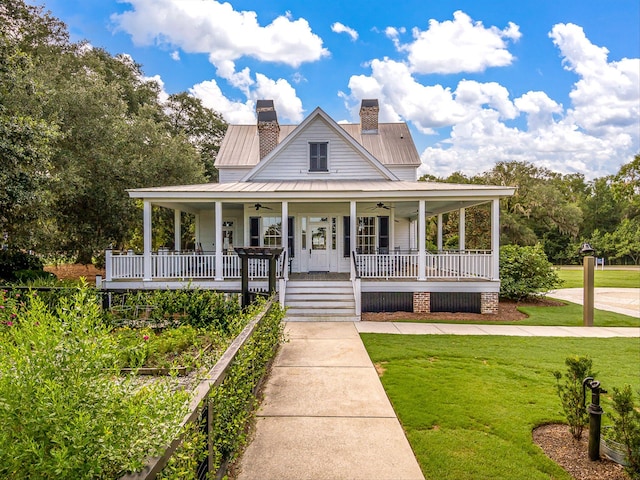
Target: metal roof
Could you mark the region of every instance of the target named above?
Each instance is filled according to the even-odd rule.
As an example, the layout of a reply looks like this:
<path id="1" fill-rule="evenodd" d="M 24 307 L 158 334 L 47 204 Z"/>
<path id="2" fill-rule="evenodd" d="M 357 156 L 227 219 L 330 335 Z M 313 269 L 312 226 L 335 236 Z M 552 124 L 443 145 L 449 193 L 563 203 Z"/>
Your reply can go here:
<path id="1" fill-rule="evenodd" d="M 133 189 L 129 190 L 130 196 L 137 198 L 159 198 L 165 196 L 178 196 L 184 198 L 206 197 L 231 198 L 239 197 L 255 198 L 266 195 L 270 198 L 311 198 L 315 196 L 342 198 L 367 196 L 369 197 L 377 195 L 385 198 L 415 196 L 422 197 L 431 195 L 460 195 L 496 197 L 513 195 L 514 187 L 467 184 L 456 184 L 435 182 L 374 180 L 296 180 L 294 181 L 244 182 L 213 183 Z"/>
<path id="2" fill-rule="evenodd" d="M 420 159 L 408 127 L 406 123 L 379 123 L 378 134 L 361 134 L 359 124 L 339 124 L 350 136 L 385 166 L 412 166 L 417 167 L 421 164 Z M 259 163 L 259 142 L 257 125 L 229 125 L 218 154 L 216 161 L 216 167 L 221 168 L 229 167 L 252 168 Z M 279 143 L 296 129 L 297 125 L 280 125 Z"/>

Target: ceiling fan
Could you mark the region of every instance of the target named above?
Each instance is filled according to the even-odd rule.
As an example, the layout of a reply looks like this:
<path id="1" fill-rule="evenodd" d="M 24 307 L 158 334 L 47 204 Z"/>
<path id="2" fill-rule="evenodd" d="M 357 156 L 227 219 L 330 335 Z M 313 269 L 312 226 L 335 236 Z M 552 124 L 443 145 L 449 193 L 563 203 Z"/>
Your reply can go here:
<path id="1" fill-rule="evenodd" d="M 395 207 L 386 205 L 382 202 L 378 202 L 375 206 L 370 208 L 369 210 L 383 209 L 390 210 Z"/>
<path id="2" fill-rule="evenodd" d="M 258 210 L 263 209 L 272 210 L 272 208 L 267 206 L 263 206 L 262 204 L 258 203 L 257 202 L 254 206 L 256 211 L 260 211 Z"/>

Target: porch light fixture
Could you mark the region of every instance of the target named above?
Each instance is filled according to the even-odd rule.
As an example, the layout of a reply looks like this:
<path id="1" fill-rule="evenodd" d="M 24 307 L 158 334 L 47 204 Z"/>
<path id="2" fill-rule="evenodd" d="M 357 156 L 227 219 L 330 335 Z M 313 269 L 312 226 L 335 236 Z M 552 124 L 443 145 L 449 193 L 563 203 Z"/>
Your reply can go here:
<path id="1" fill-rule="evenodd" d="M 584 242 L 586 243 L 583 243 L 581 248 L 580 251 L 581 254 L 586 255 L 593 254 L 595 251 L 592 246 L 588 243 Z"/>

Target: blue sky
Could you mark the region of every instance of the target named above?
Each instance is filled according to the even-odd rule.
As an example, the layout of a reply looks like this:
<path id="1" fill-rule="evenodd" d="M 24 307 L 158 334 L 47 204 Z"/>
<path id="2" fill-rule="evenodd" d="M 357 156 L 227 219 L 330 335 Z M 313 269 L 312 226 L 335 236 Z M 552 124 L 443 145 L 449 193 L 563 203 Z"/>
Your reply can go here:
<path id="1" fill-rule="evenodd" d="M 361 98 L 379 98 L 382 121 L 407 121 L 424 164 L 420 172 L 443 176 L 458 170 L 468 175 L 488 171 L 497 161 L 525 161 L 563 173 L 583 173 L 588 179 L 614 173 L 640 150 L 640 3 L 636 0 L 613 0 L 606 2 L 589 0 L 401 1 L 301 1 L 287 0 L 218 2 L 213 0 L 45 0 L 43 6 L 68 25 L 73 40 L 85 40 L 114 54 L 126 53 L 142 66 L 145 76 L 159 80 L 167 93 L 188 91 L 219 112 L 231 123 L 253 123 L 255 99 L 274 99 L 280 124 L 298 123 L 318 105 L 337 121 L 357 122 Z"/>

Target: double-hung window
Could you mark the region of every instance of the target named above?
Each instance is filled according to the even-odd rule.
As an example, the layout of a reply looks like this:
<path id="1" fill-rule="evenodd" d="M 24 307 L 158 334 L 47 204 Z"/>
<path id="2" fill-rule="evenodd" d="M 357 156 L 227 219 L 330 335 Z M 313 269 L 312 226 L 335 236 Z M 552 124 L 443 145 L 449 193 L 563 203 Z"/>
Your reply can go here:
<path id="1" fill-rule="evenodd" d="M 309 144 L 310 148 L 309 167 L 309 171 L 314 172 L 328 172 L 328 163 L 327 159 L 328 153 L 328 142 L 313 142 Z"/>

